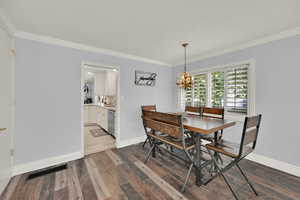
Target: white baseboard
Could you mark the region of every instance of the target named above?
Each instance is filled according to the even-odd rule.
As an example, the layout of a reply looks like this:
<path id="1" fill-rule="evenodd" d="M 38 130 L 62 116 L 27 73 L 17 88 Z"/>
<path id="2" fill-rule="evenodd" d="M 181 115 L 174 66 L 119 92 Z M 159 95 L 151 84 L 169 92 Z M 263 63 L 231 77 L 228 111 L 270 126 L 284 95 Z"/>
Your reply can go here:
<path id="1" fill-rule="evenodd" d="M 144 142 L 146 138 L 146 136 L 144 135 L 142 136 L 136 137 L 134 138 L 121 141 L 117 141 L 116 144 L 117 148 L 120 148 L 128 146 L 142 142 Z"/>
<path id="2" fill-rule="evenodd" d="M 300 167 L 281 161 L 277 160 L 267 157 L 261 155 L 255 154 L 252 153 L 245 158 L 247 159 L 269 167 L 282 171 L 295 176 L 300 177 Z"/>
<path id="3" fill-rule="evenodd" d="M 13 171 L 13 176 L 18 175 L 36 170 L 37 170 L 60 164 L 68 162 L 74 160 L 79 159 L 83 157 L 83 154 L 80 152 L 73 152 L 75 153 L 67 154 L 63 155 L 49 158 L 31 162 L 14 166 Z"/>

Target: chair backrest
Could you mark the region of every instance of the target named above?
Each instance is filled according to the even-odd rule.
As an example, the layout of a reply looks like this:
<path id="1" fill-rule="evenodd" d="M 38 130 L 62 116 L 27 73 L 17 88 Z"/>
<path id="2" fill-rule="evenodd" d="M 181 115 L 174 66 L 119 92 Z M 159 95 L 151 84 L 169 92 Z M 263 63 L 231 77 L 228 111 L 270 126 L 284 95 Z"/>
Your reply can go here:
<path id="1" fill-rule="evenodd" d="M 144 127 L 146 128 L 150 128 L 151 130 L 158 131 L 162 133 L 166 134 L 175 138 L 181 139 L 183 137 L 182 116 L 180 115 L 166 113 L 158 112 L 143 110 L 143 115 L 142 115 Z"/>
<path id="2" fill-rule="evenodd" d="M 142 110 L 155 111 L 156 111 L 156 105 L 142 105 L 141 108 Z"/>
<path id="3" fill-rule="evenodd" d="M 256 145 L 257 139 L 258 134 L 260 126 L 262 116 L 260 113 L 259 115 L 248 117 L 245 118 L 243 130 L 240 146 L 240 149 L 239 156 L 241 156 L 243 152 L 244 146 L 248 146 L 252 144 L 251 148 L 254 150 Z"/>
<path id="4" fill-rule="evenodd" d="M 199 107 L 190 106 L 186 106 L 185 108 L 185 112 L 187 112 L 191 114 L 193 114 L 200 115 L 201 111 L 201 108 Z"/>
<path id="5" fill-rule="evenodd" d="M 224 108 L 214 108 L 206 107 L 202 107 L 201 112 L 201 116 L 206 117 L 210 117 L 220 119 L 224 119 Z"/>

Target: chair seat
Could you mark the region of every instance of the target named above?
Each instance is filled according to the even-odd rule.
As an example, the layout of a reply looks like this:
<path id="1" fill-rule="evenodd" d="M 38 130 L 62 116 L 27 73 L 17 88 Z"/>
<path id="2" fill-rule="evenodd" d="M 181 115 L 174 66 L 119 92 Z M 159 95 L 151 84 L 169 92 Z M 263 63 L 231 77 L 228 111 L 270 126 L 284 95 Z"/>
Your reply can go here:
<path id="1" fill-rule="evenodd" d="M 214 142 L 214 137 L 208 136 L 202 136 L 202 138 L 200 139 L 206 140 L 212 142 Z"/>
<path id="2" fill-rule="evenodd" d="M 213 150 L 213 151 L 226 155 L 230 157 L 235 158 L 239 157 L 239 152 L 240 144 L 235 143 L 227 141 L 226 141 L 222 139 L 221 141 L 220 139 L 216 145 L 215 142 L 209 143 L 205 145 L 209 150 Z M 253 151 L 253 149 L 252 148 L 248 146 L 244 146 L 243 149 L 242 157 L 246 156 L 247 155 Z"/>
<path id="3" fill-rule="evenodd" d="M 159 131 L 147 131 L 147 135 L 155 133 L 155 135 L 165 136 L 169 136 L 166 134 L 162 133 Z"/>
<path id="4" fill-rule="evenodd" d="M 152 133 L 149 133 L 148 136 L 152 137 L 162 142 L 170 145 L 173 146 L 178 149 L 183 150 L 184 148 L 184 147 L 181 140 L 179 139 L 174 138 L 169 136 L 166 136 L 156 135 Z M 195 144 L 193 142 L 191 138 L 186 138 L 186 148 L 184 149 L 189 150 L 191 150 L 189 149 L 195 148 Z"/>

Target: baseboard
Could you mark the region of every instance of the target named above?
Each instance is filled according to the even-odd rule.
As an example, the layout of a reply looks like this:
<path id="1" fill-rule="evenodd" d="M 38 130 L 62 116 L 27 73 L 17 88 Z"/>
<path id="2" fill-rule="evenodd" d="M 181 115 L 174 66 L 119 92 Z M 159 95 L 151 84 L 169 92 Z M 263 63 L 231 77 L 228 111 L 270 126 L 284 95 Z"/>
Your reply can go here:
<path id="1" fill-rule="evenodd" d="M 40 160 L 27 163 L 14 166 L 13 171 L 13 176 L 18 175 L 29 172 L 45 168 L 56 165 L 68 162 L 74 160 L 79 159 L 83 157 L 83 154 L 80 152 L 73 152 L 75 153 L 67 154 L 63 155 Z"/>
<path id="2" fill-rule="evenodd" d="M 281 161 L 277 160 L 264 156 L 256 154 L 251 154 L 246 157 L 246 159 L 247 159 L 258 163 L 284 172 L 295 176 L 300 177 L 300 167 Z"/>
<path id="3" fill-rule="evenodd" d="M 116 141 L 116 144 L 117 148 L 120 148 L 128 146 L 139 143 L 144 142 L 146 138 L 145 134 L 144 136 L 141 136 L 130 139 L 125 140 L 121 141 Z"/>

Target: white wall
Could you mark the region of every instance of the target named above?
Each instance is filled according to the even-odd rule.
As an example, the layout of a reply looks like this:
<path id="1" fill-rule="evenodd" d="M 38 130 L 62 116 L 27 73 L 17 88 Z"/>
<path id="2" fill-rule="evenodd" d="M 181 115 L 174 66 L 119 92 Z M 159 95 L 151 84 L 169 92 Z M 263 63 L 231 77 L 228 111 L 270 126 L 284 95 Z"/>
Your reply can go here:
<path id="1" fill-rule="evenodd" d="M 300 59 L 299 55 L 300 49 L 300 36 L 293 37 L 260 45 L 242 50 L 194 62 L 188 65 L 188 70 L 193 71 L 199 68 L 215 67 L 214 66 L 254 59 L 256 63 L 256 97 L 255 101 L 256 107 L 256 112 L 262 114 L 262 124 L 255 153 L 280 161 L 295 165 L 300 167 L 299 146 L 300 137 L 299 130 L 300 96 L 299 90 L 300 64 Z M 230 139 L 237 140 L 241 135 L 241 129 L 237 130 L 225 130 L 224 135 Z M 179 72 L 183 70 L 181 66 L 177 66 L 172 73 L 175 78 Z M 174 106 L 176 105 L 177 93 L 176 86 L 173 86 L 173 94 Z"/>
<path id="2" fill-rule="evenodd" d="M 167 111 L 172 110 L 172 69 L 168 67 L 121 58 L 50 45 L 43 43 L 20 39 L 16 39 L 16 112 L 15 163 L 18 165 L 81 151 L 81 130 L 80 119 L 81 115 L 80 76 L 80 67 L 83 61 L 120 67 L 121 105 L 120 127 L 121 131 L 120 140 L 124 141 L 145 135 L 140 116 L 140 105 L 145 104 L 157 104 L 159 110 Z M 155 87 L 143 87 L 134 85 L 134 72 L 136 69 L 158 73 L 157 83 Z"/>

